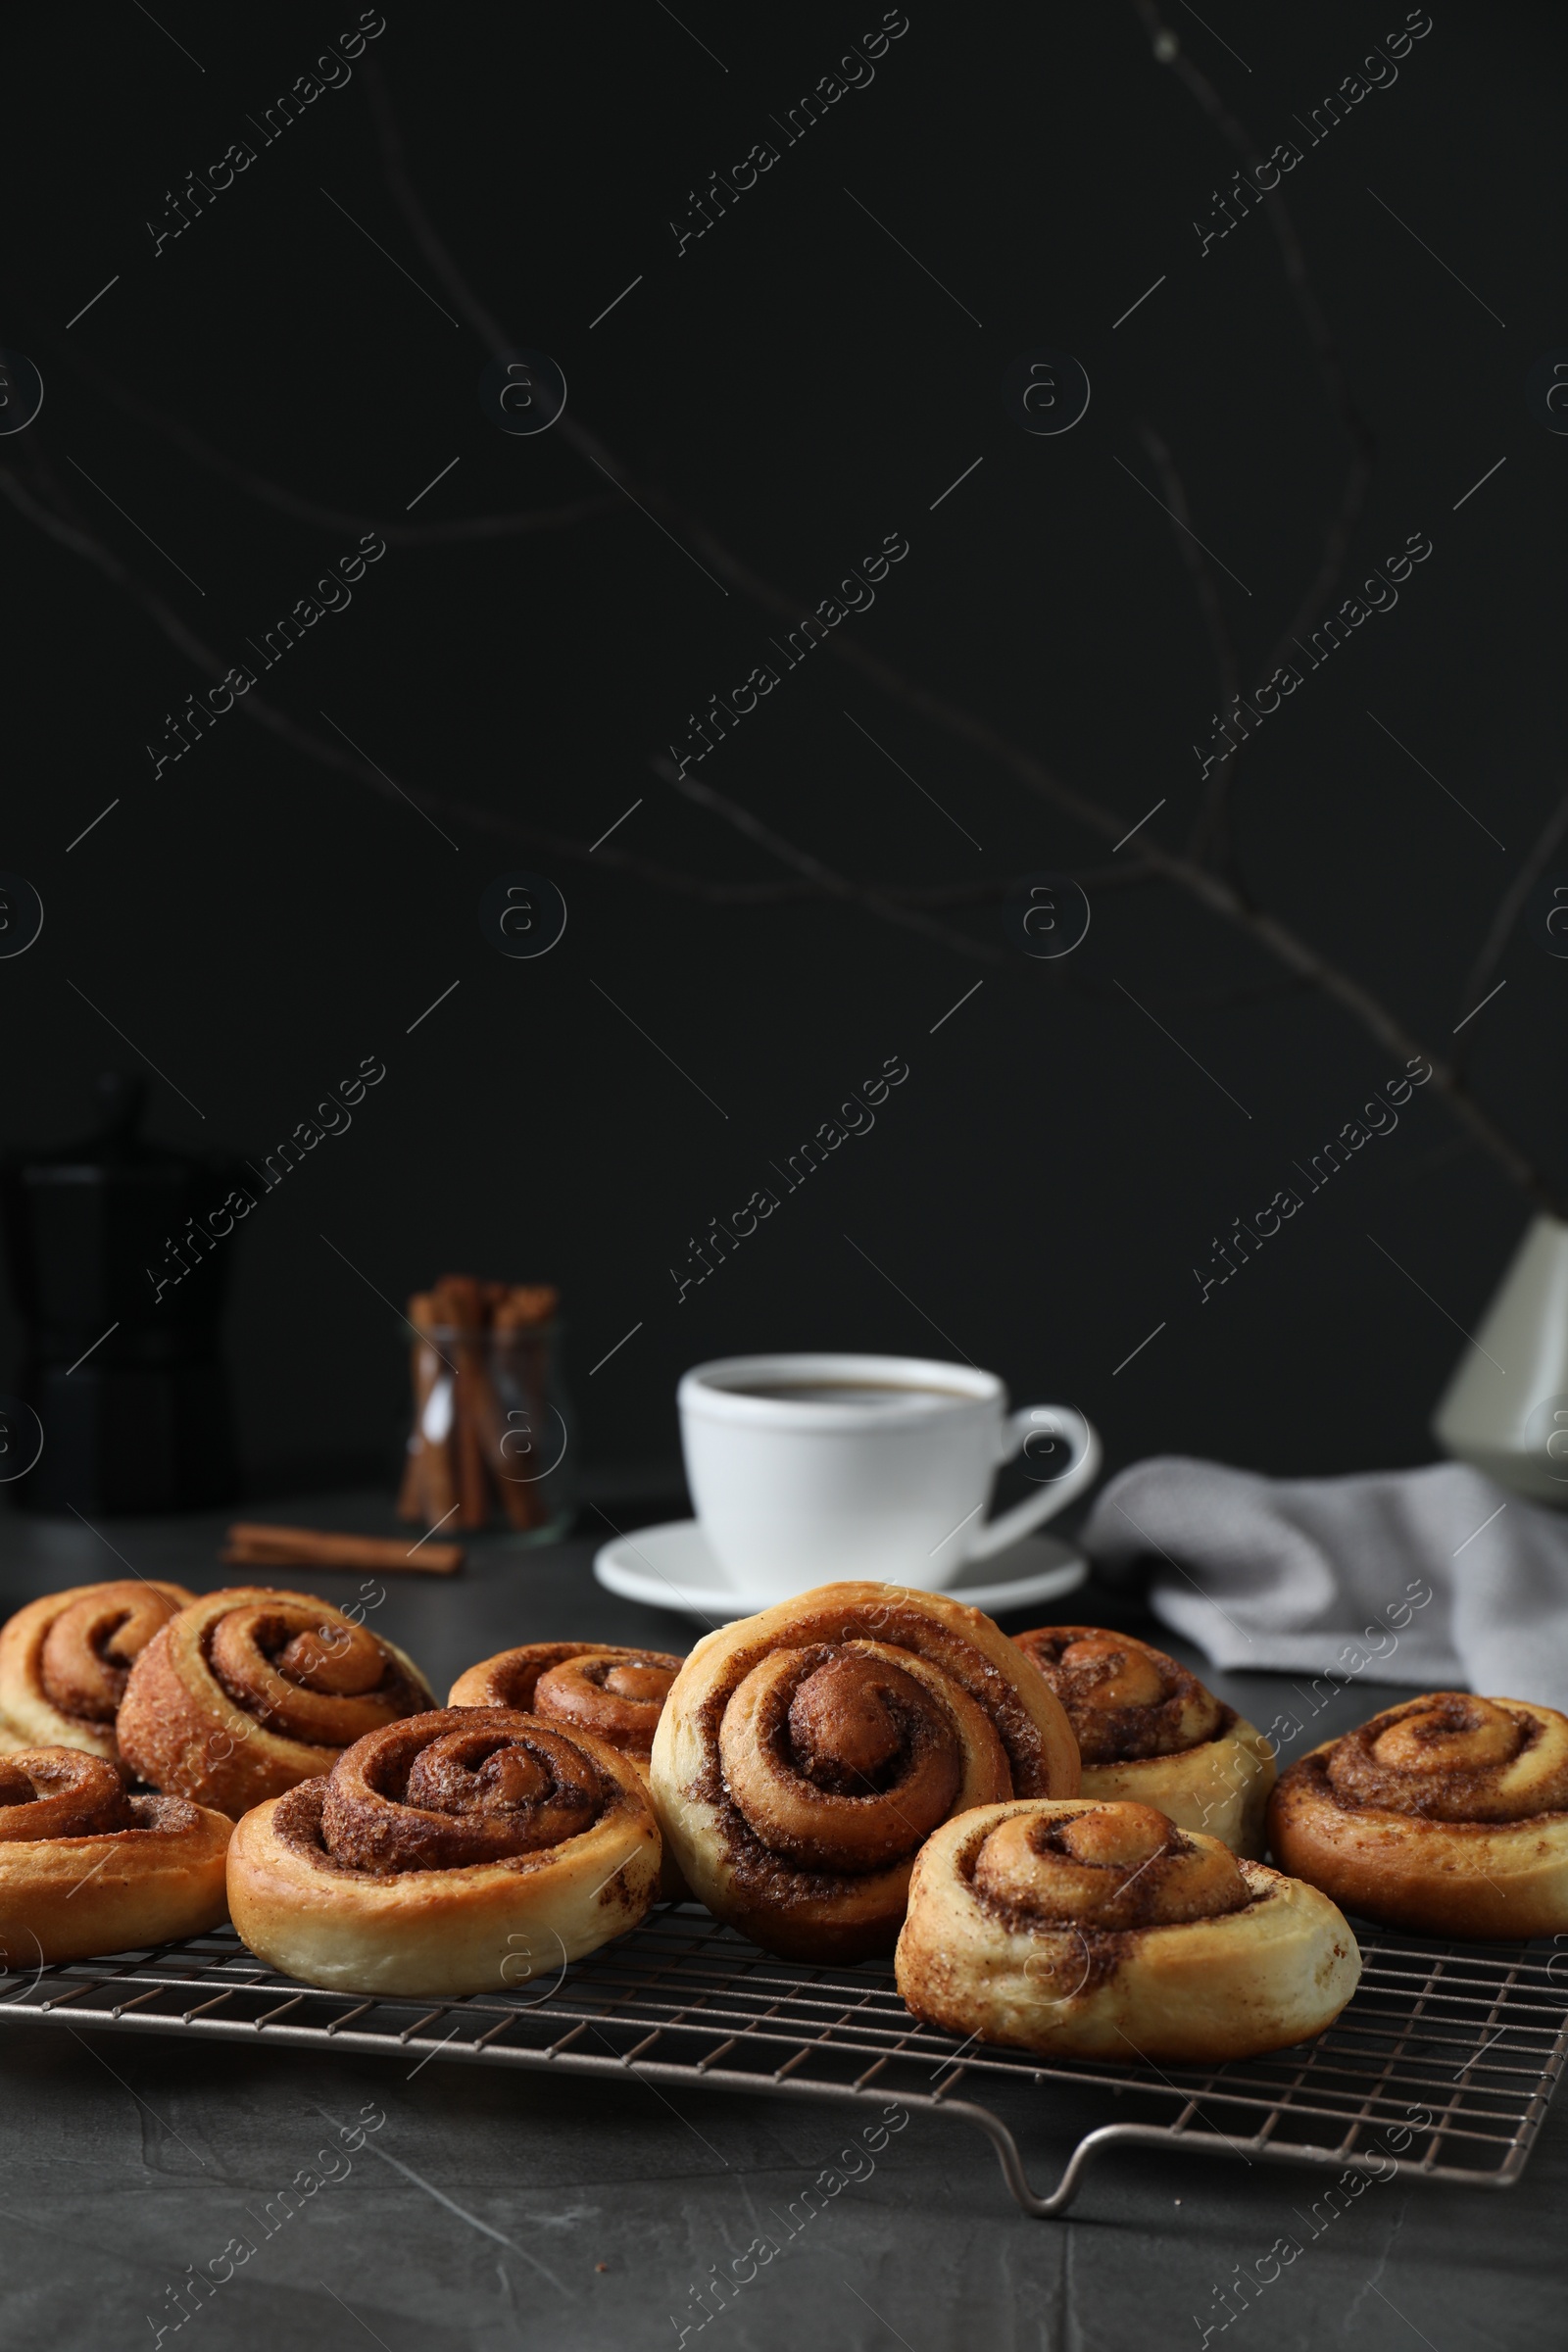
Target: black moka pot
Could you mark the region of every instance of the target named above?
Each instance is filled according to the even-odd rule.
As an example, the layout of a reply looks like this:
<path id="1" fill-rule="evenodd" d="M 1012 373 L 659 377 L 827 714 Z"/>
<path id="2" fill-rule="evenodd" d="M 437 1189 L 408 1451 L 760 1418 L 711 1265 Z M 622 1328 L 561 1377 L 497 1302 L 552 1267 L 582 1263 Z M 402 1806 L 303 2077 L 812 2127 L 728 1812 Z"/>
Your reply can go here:
<path id="1" fill-rule="evenodd" d="M 219 1323 L 237 1228 L 221 1247 L 188 1250 L 189 1272 L 171 1285 L 172 1247 L 214 1207 L 239 1173 L 237 1164 L 186 1154 L 141 1138 L 145 1080 L 110 1074 L 97 1082 L 98 1125 L 82 1142 L 53 1151 L 13 1152 L 0 1170 L 0 1195 L 13 1294 L 27 1333 L 18 1391 L 43 1424 L 43 1452 L 9 1493 L 27 1509 L 94 1513 L 173 1511 L 227 1503 L 235 1493 L 233 1427 L 226 1375 L 219 1353 Z"/>

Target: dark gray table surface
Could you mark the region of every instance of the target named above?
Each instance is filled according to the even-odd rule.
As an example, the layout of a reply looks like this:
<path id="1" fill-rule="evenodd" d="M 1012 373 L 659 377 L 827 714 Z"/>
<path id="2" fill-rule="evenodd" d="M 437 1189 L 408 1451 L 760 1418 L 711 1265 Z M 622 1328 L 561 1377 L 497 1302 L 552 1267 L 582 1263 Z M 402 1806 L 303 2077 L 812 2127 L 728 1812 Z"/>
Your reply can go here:
<path id="1" fill-rule="evenodd" d="M 840 2108 L 498 2072 L 110 2034 L 37 2024 L 0 2033 L 0 2341 L 34 2352 L 175 2342 L 220 2347 L 562 2347 L 564 2352 L 669 2352 L 700 2340 L 692 2293 L 767 2230 L 853 2137 L 858 2120 Z M 1031 2222 L 1012 2205 L 988 2145 L 965 2126 L 916 2117 L 701 2333 L 732 2352 L 763 2347 L 1094 2352 L 1216 2341 L 1463 2352 L 1561 2343 L 1568 2264 L 1568 2102 L 1557 2102 L 1518 2186 L 1489 2193 L 1393 2179 L 1368 2190 L 1312 2241 L 1300 2220 L 1326 2176 L 1221 2160 L 1115 2152 L 1097 2164 L 1069 2219 Z M 526 1639 L 599 1637 L 682 1650 L 701 1630 L 675 1615 L 615 1600 L 593 1583 L 591 1538 L 528 1553 L 481 1544 L 457 1580 L 391 1578 L 370 1622 L 413 1652 L 439 1692 L 472 1660 Z M 219 1518 L 82 1524 L 0 1516 L 0 1607 L 131 1567 L 206 1590 L 237 1579 L 218 1566 Z M 258 2250 L 177 2332 L 168 2290 L 239 2235 Z M 1303 2252 L 1223 2331 L 1215 2319 L 1215 2290 L 1292 2234 Z M 255 1515 L 392 1533 L 384 1499 L 343 1495 Z M 1283 1677 L 1206 1676 L 1260 1725 L 1304 1700 Z M 1348 1728 L 1400 1694 L 1362 1681 L 1323 1704 L 1298 1746 Z M 1093 1587 L 1031 1616 L 1143 1626 L 1136 1602 Z M 337 2175 L 263 2240 L 257 2220 L 303 2167 Z M 1045 2119 L 1024 2152 L 1038 2185 L 1054 2180 L 1068 2147 Z M 386 2120 L 356 2153 L 328 2159 L 333 2128 L 372 2109 Z M 260 1575 L 345 1602 L 361 1588 L 358 1574 Z"/>

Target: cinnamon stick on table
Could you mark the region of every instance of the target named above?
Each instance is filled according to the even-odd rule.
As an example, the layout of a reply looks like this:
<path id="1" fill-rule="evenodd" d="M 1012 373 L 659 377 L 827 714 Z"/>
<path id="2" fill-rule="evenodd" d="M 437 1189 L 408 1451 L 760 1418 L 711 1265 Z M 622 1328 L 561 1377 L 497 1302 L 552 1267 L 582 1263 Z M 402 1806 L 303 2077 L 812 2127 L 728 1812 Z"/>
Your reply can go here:
<path id="1" fill-rule="evenodd" d="M 389 1540 L 262 1523 L 234 1523 L 227 1531 L 227 1543 L 221 1556 L 224 1565 L 281 1567 L 321 1567 L 449 1575 L 459 1571 L 466 1557 L 462 1545 L 424 1540 L 411 1546 L 400 1538 Z"/>

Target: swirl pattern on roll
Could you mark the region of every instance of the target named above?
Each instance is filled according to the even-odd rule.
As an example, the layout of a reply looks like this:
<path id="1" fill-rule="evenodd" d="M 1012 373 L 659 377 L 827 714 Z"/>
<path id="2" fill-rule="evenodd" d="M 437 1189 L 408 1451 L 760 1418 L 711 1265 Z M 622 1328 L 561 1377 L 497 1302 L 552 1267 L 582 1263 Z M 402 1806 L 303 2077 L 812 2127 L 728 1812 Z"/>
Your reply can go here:
<path id="1" fill-rule="evenodd" d="M 955 1812 L 1025 1789 L 1069 1791 L 1077 1782 L 1076 1750 L 1057 1701 L 988 1618 L 947 1598 L 875 1586 L 827 1586 L 700 1642 L 677 1679 L 654 1744 L 653 1787 L 662 1825 L 691 1886 L 710 1908 L 786 1956 L 851 1958 L 889 1948 L 902 1919 L 912 1858 L 928 1834 Z"/>
<path id="2" fill-rule="evenodd" d="M 1269 1834 L 1282 1865 L 1381 1924 L 1430 1933 L 1488 1938 L 1568 1934 L 1568 1717 L 1535 1702 L 1442 1690 L 1414 1697 L 1298 1759 L 1283 1775 L 1269 1804 Z"/>
<path id="3" fill-rule="evenodd" d="M 1070 1717 L 1084 1766 L 1152 1758 L 1187 1749 L 1212 1738 L 1236 1718 L 1190 1671 L 1159 1649 L 1133 1637 L 1092 1627 L 1052 1626 L 1016 1636 L 1017 1644 L 1046 1677 Z"/>
<path id="4" fill-rule="evenodd" d="M 49 1838 L 124 1831 L 139 1826 L 126 1792 L 124 1782 L 113 1763 L 79 1750 L 44 1749 L 0 1758 L 0 1843 L 28 1842 Z"/>
<path id="5" fill-rule="evenodd" d="M 383 1643 L 364 1626 L 308 1597 L 280 1593 L 239 1600 L 217 1617 L 210 1626 L 208 1655 L 215 1678 L 243 1709 L 282 1737 L 317 1745 L 340 1747 L 410 1713 L 423 1693 Z"/>
<path id="6" fill-rule="evenodd" d="M 854 1642 L 781 1650 L 761 1660 L 738 1685 L 719 1719 L 719 1749 L 727 1793 L 757 1847 L 808 1871 L 867 1874 L 908 1855 L 971 1789 L 987 1796 L 1010 1791 L 1010 1774 L 1001 1741 L 985 1713 L 937 1669 L 885 1644 Z"/>
<path id="7" fill-rule="evenodd" d="M 383 1875 L 520 1860 L 586 1833 L 622 1791 L 604 1777 L 585 1747 L 534 1719 L 504 1709 L 456 1708 L 429 1712 L 365 1737 L 335 1764 L 319 1790 L 307 1787 L 281 1802 L 276 1820 L 279 1836 L 289 1837 L 298 1822 L 306 1838 L 339 1868 Z"/>
<path id="8" fill-rule="evenodd" d="M 122 1775 L 112 1761 L 74 1749 L 49 1748 L 16 1752 L 0 1757 L 0 1844 L 154 1832 L 174 1834 L 197 1827 L 200 1809 L 185 1799 L 152 1792 L 128 1793 Z"/>
<path id="9" fill-rule="evenodd" d="M 49 1746 L 0 1755 L 0 1948 L 11 1965 L 36 1951 L 46 1961 L 85 1957 L 199 1933 L 216 1925 L 225 1916 L 224 1862 L 230 1828 L 227 1819 L 177 1796 L 129 1792 L 114 1761 L 74 1747 Z"/>
<path id="10" fill-rule="evenodd" d="M 1284 2047 L 1329 2024 L 1348 1999 L 1360 1971 L 1356 1947 L 1344 1917 L 1322 1894 L 1234 1852 L 1214 1837 L 1184 1831 L 1152 1804 L 1082 1800 L 999 1803 L 956 1816 L 932 1836 L 917 1858 L 896 1966 L 898 1985 L 913 2015 L 948 2032 L 1063 2055 L 1215 2060 Z"/>
<path id="11" fill-rule="evenodd" d="M 519 1710 L 586 1732 L 646 1764 L 663 1703 L 683 1661 L 678 1655 L 616 1645 L 562 1642 L 528 1644 L 505 1651 L 464 1672 L 448 1693 L 450 1706 L 495 1706 Z"/>
<path id="12" fill-rule="evenodd" d="M 122 1696 L 131 1665 L 156 1633 L 177 1612 L 178 1603 L 155 1590 L 126 1582 L 103 1586 L 96 1594 L 79 1598 L 60 1613 L 50 1628 L 42 1645 L 40 1678 L 45 1694 L 64 1712 L 99 1722 L 112 1722 Z"/>
<path id="13" fill-rule="evenodd" d="M 126 1579 L 83 1586 L 49 1594 L 22 1608 L 0 1631 L 0 1744 L 7 1746 L 78 1745 L 99 1755 L 115 1755 L 115 1723 L 132 1665 L 156 1635 L 194 1595 L 180 1586 Z"/>
<path id="14" fill-rule="evenodd" d="M 1189 1923 L 1244 1909 L 1251 1897 L 1235 1856 L 1215 1839 L 1196 1840 L 1153 1807 L 1120 1802 L 1057 1817 L 1015 1813 L 993 1829 L 966 1863 L 979 1899 L 1013 1926 L 1025 1921 L 1073 1926 L 1097 1934 Z"/>
<path id="15" fill-rule="evenodd" d="M 1263 1851 L 1263 1813 L 1277 1772 L 1271 1747 L 1251 1724 L 1218 1699 L 1194 1674 L 1167 1653 L 1133 1636 L 1097 1627 L 1048 1626 L 1018 1635 L 1017 1644 L 1050 1684 L 1068 1714 L 1083 1759 L 1083 1795 L 1153 1805 L 1187 1830 L 1218 1837 L 1238 1852 L 1258 1859 Z"/>
<path id="16" fill-rule="evenodd" d="M 1336 1742 L 1325 1760 L 1326 1779 L 1337 1802 L 1348 1808 L 1368 1806 L 1434 1821 L 1505 1823 L 1568 1810 L 1568 1722 L 1552 1711 L 1457 1692 L 1439 1692 L 1416 1698 L 1380 1715 Z"/>
<path id="17" fill-rule="evenodd" d="M 415 1666 L 398 1647 L 316 1596 L 262 1588 L 240 1588 L 210 1593 L 180 1612 L 154 1638 L 132 1668 L 119 1717 L 121 1753 L 152 1786 L 184 1793 L 236 1815 L 250 1805 L 329 1769 L 341 1752 L 366 1735 L 429 1706 L 432 1693 Z"/>
<path id="18" fill-rule="evenodd" d="M 658 1828 L 634 1762 L 592 1738 L 509 1709 L 462 1706 L 425 1712 L 367 1734 L 337 1759 L 329 1771 L 248 1812 L 236 1833 L 228 1872 L 234 1922 L 253 1951 L 313 1984 L 362 1989 L 446 1992 L 513 1990 L 636 1925 L 655 1896 L 662 1857 Z"/>

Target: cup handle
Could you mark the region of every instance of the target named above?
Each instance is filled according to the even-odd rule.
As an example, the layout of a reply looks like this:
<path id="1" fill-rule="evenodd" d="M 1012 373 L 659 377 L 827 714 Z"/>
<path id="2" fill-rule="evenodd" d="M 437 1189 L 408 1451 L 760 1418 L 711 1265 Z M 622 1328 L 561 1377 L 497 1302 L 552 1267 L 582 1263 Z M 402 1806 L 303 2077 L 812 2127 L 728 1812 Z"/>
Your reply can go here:
<path id="1" fill-rule="evenodd" d="M 1102 1449 L 1097 1430 L 1075 1407 L 1036 1405 L 1011 1412 L 999 1463 L 1037 1447 L 1032 1457 L 1046 1466 L 1041 1492 L 977 1528 L 966 1553 L 967 1558 L 986 1558 L 1006 1547 L 1058 1512 L 1091 1484 L 1101 1468 Z M 1053 1466 L 1065 1445 L 1072 1446 L 1072 1456 L 1059 1471 Z"/>

